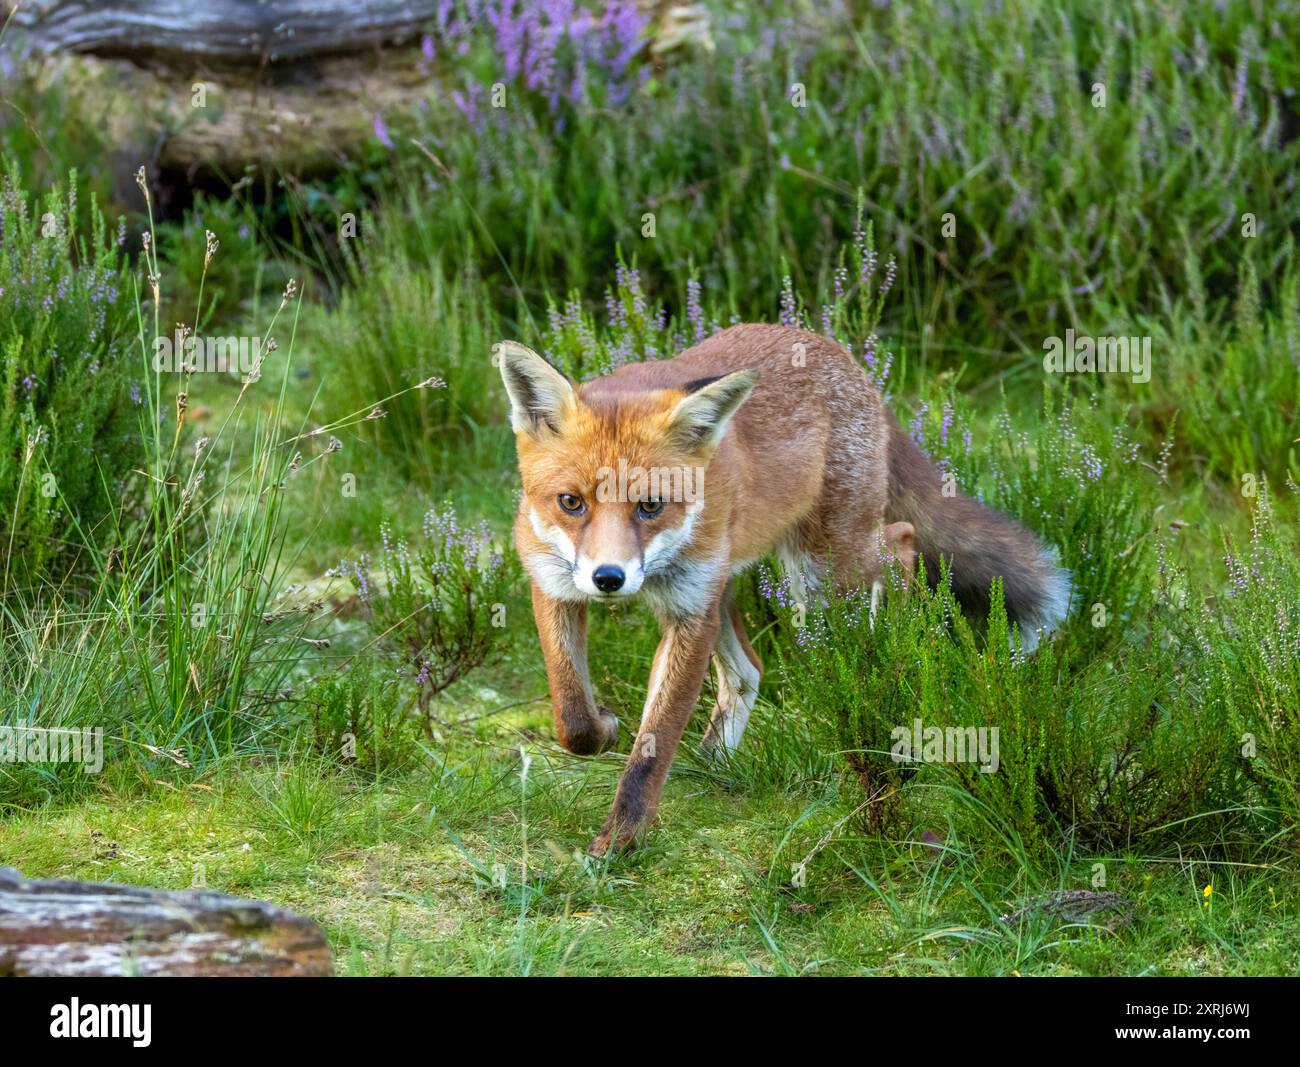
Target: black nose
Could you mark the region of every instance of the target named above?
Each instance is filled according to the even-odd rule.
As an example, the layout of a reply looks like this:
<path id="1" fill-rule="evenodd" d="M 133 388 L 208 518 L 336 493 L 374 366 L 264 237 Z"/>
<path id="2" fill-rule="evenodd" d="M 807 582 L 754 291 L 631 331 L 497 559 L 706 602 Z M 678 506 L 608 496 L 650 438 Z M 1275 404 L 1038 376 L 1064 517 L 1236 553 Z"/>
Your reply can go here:
<path id="1" fill-rule="evenodd" d="M 595 569 L 592 576 L 593 583 L 601 593 L 613 593 L 620 589 L 626 580 L 623 570 L 616 566 L 604 565 Z"/>

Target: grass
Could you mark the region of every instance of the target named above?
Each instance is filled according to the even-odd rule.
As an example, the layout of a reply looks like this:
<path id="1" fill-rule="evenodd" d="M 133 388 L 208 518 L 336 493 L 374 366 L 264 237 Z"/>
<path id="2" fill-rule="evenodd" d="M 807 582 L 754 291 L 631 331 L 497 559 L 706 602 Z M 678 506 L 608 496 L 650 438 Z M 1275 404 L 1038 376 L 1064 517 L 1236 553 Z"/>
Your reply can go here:
<path id="1" fill-rule="evenodd" d="M 598 827 L 618 767 L 614 760 L 575 762 L 541 741 L 531 743 L 526 805 L 514 730 L 449 737 L 430 767 L 371 785 L 309 769 L 231 760 L 190 781 L 103 789 L 77 806 L 9 819 L 1 858 L 31 873 L 186 888 L 198 879 L 227 893 L 273 900 L 323 921 L 342 974 L 873 974 L 1214 975 L 1286 973 L 1300 950 L 1300 882 L 1291 871 L 1239 868 L 1204 857 L 1076 856 L 1041 867 L 957 847 L 940 860 L 924 845 L 870 841 L 843 826 L 809 866 L 804 888 L 791 888 L 792 869 L 832 827 L 833 798 L 769 787 L 730 792 L 694 776 L 679 775 L 669 788 L 661 827 L 648 851 L 607 864 L 579 859 L 573 843 Z M 1057 915 L 1033 906 L 1063 888 L 1090 887 L 1097 862 L 1106 864 L 1106 889 L 1124 894 L 1133 914 Z M 541 730 L 545 715 L 537 709 L 516 714 L 519 728 Z M 1211 908 L 1204 907 L 1204 885 L 1213 885 Z"/>
<path id="2" fill-rule="evenodd" d="M 48 192 L 74 166 L 101 196 L 110 183 L 102 144 L 72 135 L 58 115 L 79 113 L 72 79 L 45 97 L 27 80 L 0 104 L 0 149 L 15 177 L 4 201 L 61 204 L 64 243 L 40 244 L 42 278 L 30 283 L 23 253 L 2 259 L 29 312 L 3 347 L 9 470 L 21 476 L 34 422 L 54 437 L 39 461 L 56 467 L 83 389 L 44 407 L 22 346 L 87 332 L 88 304 L 60 304 L 60 280 L 121 270 L 114 345 L 94 371 L 98 395 L 131 396 L 131 477 L 102 504 L 41 497 L 39 529 L 11 516 L 5 544 L 68 529 L 75 569 L 11 568 L 0 618 L 0 725 L 104 726 L 105 773 L 33 763 L 0 763 L 0 860 L 33 877 L 83 877 L 179 888 L 201 884 L 290 906 L 323 922 L 343 974 L 1280 974 L 1300 965 L 1299 572 L 1300 319 L 1297 315 L 1295 61 L 1267 28 L 1294 16 L 1287 5 L 1014 4 L 995 15 L 930 7 L 835 6 L 812 26 L 802 5 L 712 5 L 717 50 L 708 61 L 556 57 L 554 82 L 511 81 L 511 108 L 458 108 L 447 91 L 387 120 L 391 133 L 331 176 L 258 180 L 159 220 L 144 197 L 108 208 L 129 218 L 122 250 L 102 252 L 92 207 Z M 578 759 L 555 746 L 527 590 L 504 553 L 518 489 L 504 395 L 488 357 L 492 341 L 518 337 L 579 378 L 679 348 L 735 318 L 800 321 L 851 346 L 909 430 L 963 487 L 1019 517 L 1060 548 L 1082 595 L 1063 637 L 1026 664 L 1009 641 L 954 622 L 943 596 L 887 599 L 888 635 L 873 636 L 848 602 L 819 617 L 826 643 L 811 649 L 751 578 L 741 596 L 768 673 L 743 747 L 721 765 L 700 757 L 695 722 L 671 775 L 656 829 L 640 851 L 601 861 L 579 852 L 604 819 L 625 753 Z M 914 776 L 860 759 L 911 714 L 1001 726 L 1009 769 L 990 783 L 935 767 Z M 630 727 L 638 717 L 657 633 L 641 610 L 593 611 L 592 674 L 599 697 Z M 153 341 L 179 321 L 199 334 L 277 339 L 258 377 L 153 372 Z M 1043 375 L 1042 338 L 1076 333 L 1152 337 L 1152 380 Z M 437 83 L 471 101 L 507 59 L 500 39 L 459 15 L 432 28 Z M 430 549 L 419 535 L 427 511 L 446 507 L 484 535 L 473 553 Z M 432 564 L 471 594 L 441 596 L 424 575 Z"/>

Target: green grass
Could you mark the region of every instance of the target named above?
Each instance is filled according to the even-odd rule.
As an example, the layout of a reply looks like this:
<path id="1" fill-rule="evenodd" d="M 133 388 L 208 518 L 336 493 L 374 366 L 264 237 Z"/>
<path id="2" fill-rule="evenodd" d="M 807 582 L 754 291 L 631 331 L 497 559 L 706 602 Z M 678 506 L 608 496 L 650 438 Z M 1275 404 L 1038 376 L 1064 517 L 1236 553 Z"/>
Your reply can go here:
<path id="1" fill-rule="evenodd" d="M 616 760 L 575 761 L 542 739 L 523 743 L 533 762 L 521 784 L 517 727 L 545 733 L 543 710 L 512 714 L 513 724 L 447 734 L 428 766 L 371 785 L 306 762 L 290 766 L 231 759 L 190 780 L 166 773 L 152 783 L 107 785 L 77 805 L 9 818 L 0 859 L 34 876 L 87 878 L 187 889 L 198 879 L 225 892 L 275 901 L 323 921 L 342 974 L 1039 974 L 1048 975 L 1289 973 L 1300 950 L 1300 878 L 1284 869 L 1234 867 L 1203 856 L 1076 855 L 1049 865 L 956 845 L 939 861 L 928 845 L 863 839 L 829 780 L 799 791 L 753 784 L 735 791 L 681 767 L 670 782 L 659 828 L 648 850 L 607 863 L 580 859 L 574 847 L 599 826 L 618 767 Z M 1105 864 L 1107 890 L 1122 894 L 1130 909 L 1123 914 L 1059 915 L 1033 906 L 1063 889 L 1091 889 L 1098 863 Z M 793 866 L 814 851 L 802 888 L 790 886 Z M 759 717 L 752 740 L 762 745 L 774 725 Z"/>

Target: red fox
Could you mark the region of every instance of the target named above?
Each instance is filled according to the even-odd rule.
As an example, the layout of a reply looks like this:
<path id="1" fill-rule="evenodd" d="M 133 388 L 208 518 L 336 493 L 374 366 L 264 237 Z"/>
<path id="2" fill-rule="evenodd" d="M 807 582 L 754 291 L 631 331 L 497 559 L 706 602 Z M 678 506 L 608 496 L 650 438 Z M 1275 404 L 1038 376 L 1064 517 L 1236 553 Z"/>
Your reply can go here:
<path id="1" fill-rule="evenodd" d="M 717 701 L 705 734 L 705 748 L 736 748 L 756 699 L 762 670 L 732 596 L 732 578 L 776 552 L 801 598 L 830 576 L 839 587 L 874 590 L 890 558 L 909 575 L 920 552 L 930 581 L 936 580 L 941 555 L 949 559 L 954 592 L 968 610 L 986 611 L 991 580 L 1001 577 L 1008 616 L 1019 626 L 1026 649 L 1064 620 L 1070 605 L 1070 580 L 1035 534 L 969 497 L 945 495 L 939 471 L 901 428 L 860 366 L 840 345 L 820 335 L 778 325 L 744 324 L 726 329 L 671 359 L 632 364 L 585 384 L 573 383 L 527 347 L 511 341 L 495 346 L 511 407 L 523 493 L 514 529 L 515 545 L 531 579 L 533 607 L 547 670 L 557 741 L 576 754 L 594 754 L 615 745 L 620 727 L 615 716 L 596 702 L 587 667 L 586 605 L 640 596 L 661 622 L 662 637 L 653 660 L 641 722 L 610 813 L 588 850 L 596 855 L 628 846 L 653 821 L 670 764 L 697 702 L 711 657 L 716 670 Z"/>

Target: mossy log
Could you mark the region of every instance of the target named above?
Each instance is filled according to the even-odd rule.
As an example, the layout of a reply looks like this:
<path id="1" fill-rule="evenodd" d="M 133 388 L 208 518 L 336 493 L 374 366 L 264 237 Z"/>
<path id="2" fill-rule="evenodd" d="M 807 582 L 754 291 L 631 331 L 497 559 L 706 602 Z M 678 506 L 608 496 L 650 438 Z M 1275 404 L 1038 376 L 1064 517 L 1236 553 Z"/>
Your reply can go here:
<path id="1" fill-rule="evenodd" d="M 0 868 L 0 976 L 331 976 L 332 960 L 323 932 L 315 922 L 268 903 L 238 899 L 213 891 L 163 891 L 123 884 L 28 879 L 12 868 Z"/>

